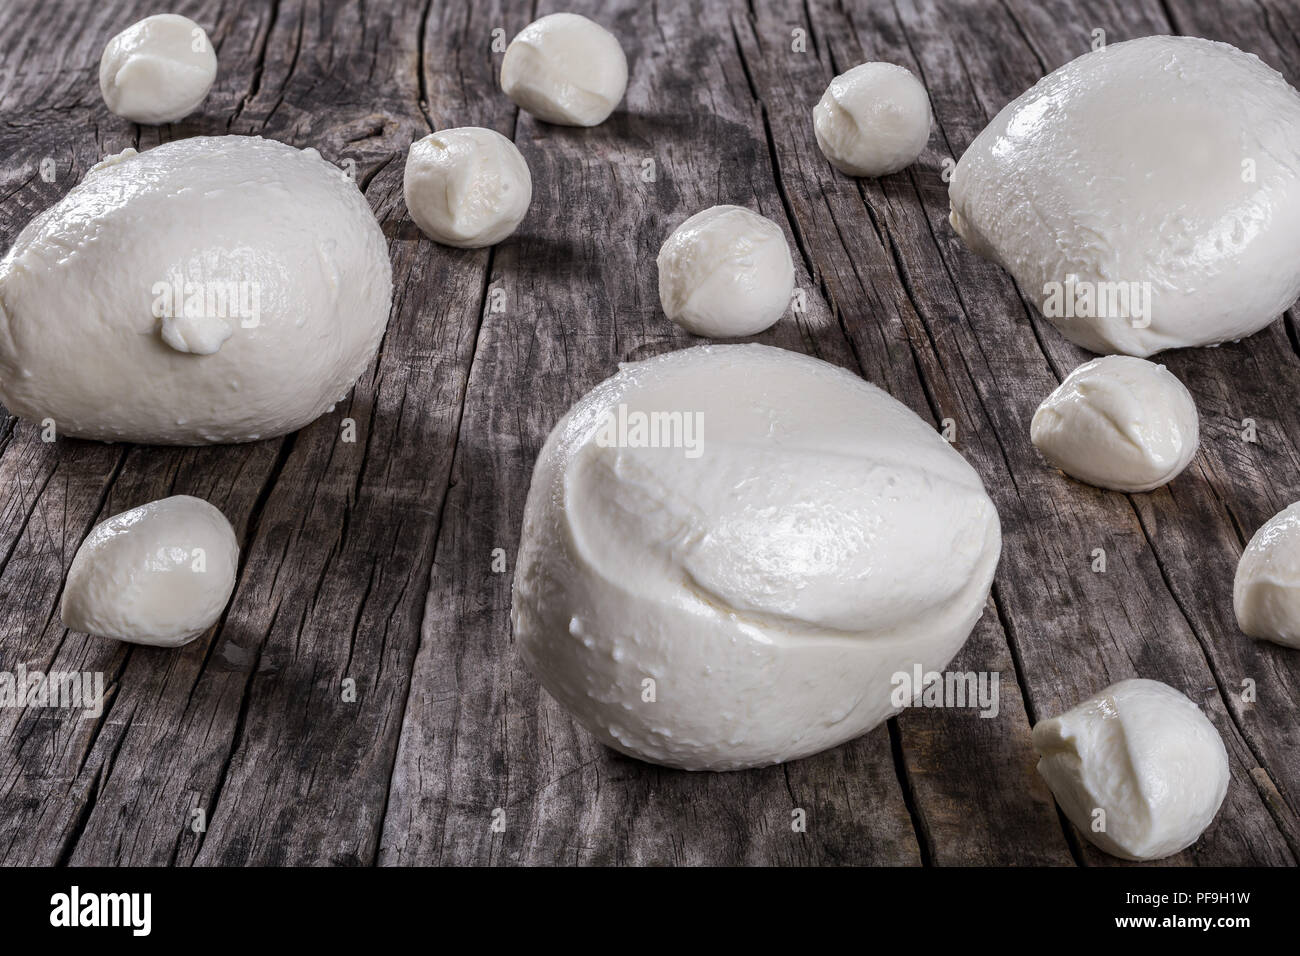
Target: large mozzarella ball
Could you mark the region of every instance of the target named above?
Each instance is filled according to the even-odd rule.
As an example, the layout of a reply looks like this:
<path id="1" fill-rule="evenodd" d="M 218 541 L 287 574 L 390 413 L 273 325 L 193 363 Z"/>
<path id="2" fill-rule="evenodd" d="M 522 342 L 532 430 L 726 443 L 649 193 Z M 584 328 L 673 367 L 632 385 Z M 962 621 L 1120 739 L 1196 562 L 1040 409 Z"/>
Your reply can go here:
<path id="1" fill-rule="evenodd" d="M 815 138 L 819 146 L 833 166 L 850 176 L 877 177 L 896 172 L 915 162 L 928 141 L 931 125 L 931 110 L 927 92 L 913 74 L 904 67 L 882 62 L 867 62 L 859 65 L 833 79 L 813 112 Z"/>
<path id="2" fill-rule="evenodd" d="M 199 25 L 186 17 L 172 14 L 160 14 L 144 18 L 113 37 L 104 49 L 99 66 L 100 89 L 106 104 L 113 113 L 140 124 L 162 124 L 178 121 L 195 110 L 208 94 L 217 73 L 217 58 L 206 33 Z"/>
<path id="3" fill-rule="evenodd" d="M 602 123 L 620 102 L 626 90 L 628 75 L 626 56 L 616 37 L 598 24 L 582 16 L 569 13 L 557 13 L 543 17 L 525 27 L 508 45 L 502 63 L 501 84 L 504 91 L 519 107 L 546 122 L 561 125 L 590 127 Z"/>
<path id="4" fill-rule="evenodd" d="M 784 235 L 778 224 L 743 207 L 720 204 L 693 215 L 676 228 L 664 242 L 657 257 L 660 302 L 669 319 L 698 336 L 732 337 L 756 334 L 773 325 L 789 306 L 794 286 L 794 264 Z"/>
<path id="5" fill-rule="evenodd" d="M 430 238 L 447 245 L 470 248 L 492 245 L 508 237 L 523 219 L 531 202 L 531 174 L 523 157 L 512 142 L 492 129 L 465 127 L 433 133 L 411 144 L 404 173 L 404 197 L 413 220 Z"/>
<path id="6" fill-rule="evenodd" d="M 586 395 L 558 422 L 539 455 L 527 501 L 513 592 L 512 623 L 522 657 L 546 689 L 604 744 L 647 761 L 689 769 L 723 770 L 771 764 L 812 754 L 862 734 L 898 710 L 890 700 L 898 675 L 943 667 L 962 645 L 985 605 L 1001 548 L 999 518 L 976 473 L 929 425 L 884 392 L 836 366 L 796 353 L 758 345 L 699 346 L 626 366 Z"/>
<path id="7" fill-rule="evenodd" d="M 1145 492 L 1165 484 L 1181 473 L 1194 457 L 1199 444 L 1199 417 L 1191 394 L 1166 367 L 1131 356 L 1105 356 L 1079 366 L 1040 404 L 1031 421 L 1031 440 L 1047 461 L 1076 479 L 1103 488 L 1127 492 Z"/>
<path id="8" fill-rule="evenodd" d="M 1288 647 L 1300 647 L 1300 502 L 1296 502 L 1277 514 L 1255 532 L 1239 560 L 1233 587 L 1234 608 L 1239 627 L 1248 636 L 1266 639 Z"/>
<path id="9" fill-rule="evenodd" d="M 1156 680 L 1132 679 L 1117 682 L 1058 717 L 1041 721 L 1033 727 L 1032 743 L 1040 758 L 1037 767 L 1067 817 L 1089 841 L 1109 854 L 1129 860 L 1151 860 L 1173 855 L 1195 842 L 1212 821 L 1225 797 L 1229 781 L 1228 759 L 1220 734 L 1195 704 L 1180 692 Z"/>
<path id="10" fill-rule="evenodd" d="M 365 199 L 346 175 L 315 152 L 257 138 L 229 136 L 182 139 L 137 155 L 132 149 L 93 168 L 79 185 L 25 228 L 0 263 L 0 400 L 14 413 L 35 421 L 53 418 L 58 434 L 111 441 L 189 444 L 258 440 L 301 428 L 343 398 L 373 356 L 389 316 L 392 282 L 386 242 Z"/>
<path id="11" fill-rule="evenodd" d="M 1254 56 L 1226 44 L 1188 37 L 1154 36 L 1111 45 L 1065 64 L 1004 108 L 974 141 L 958 163 L 950 186 L 951 224 L 974 251 L 1004 266 L 1066 338 L 1095 352 L 1146 356 L 1167 348 L 1206 345 L 1244 337 L 1268 325 L 1300 295 L 1300 96 L 1279 74 Z"/>
<path id="12" fill-rule="evenodd" d="M 149 503 L 116 515 L 94 527 L 73 558 L 61 601 L 61 615 L 64 625 L 72 630 L 133 643 L 170 647 L 187 644 L 217 622 L 229 601 L 236 579 L 239 549 L 231 524 L 217 508 L 199 498 L 178 495 Z"/>

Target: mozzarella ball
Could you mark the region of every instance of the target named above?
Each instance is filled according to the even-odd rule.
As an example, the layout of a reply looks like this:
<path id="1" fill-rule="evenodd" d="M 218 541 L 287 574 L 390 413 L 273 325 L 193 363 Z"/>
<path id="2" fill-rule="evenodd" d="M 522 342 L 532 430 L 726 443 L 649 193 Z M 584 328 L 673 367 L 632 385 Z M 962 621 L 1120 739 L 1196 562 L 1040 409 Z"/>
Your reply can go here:
<path id="1" fill-rule="evenodd" d="M 915 162 L 927 143 L 931 127 L 931 110 L 927 91 L 909 70 L 891 63 L 870 62 L 859 65 L 833 79 L 813 112 L 815 137 L 821 150 L 836 169 L 854 177 L 877 177 L 896 172 Z"/>
<path id="2" fill-rule="evenodd" d="M 1031 423 L 1031 440 L 1048 462 L 1078 480 L 1103 488 L 1126 492 L 1147 492 L 1168 482 L 1184 470 L 1195 455 L 1199 441 L 1199 418 L 1193 399 L 1184 385 L 1166 368 L 1143 359 L 1126 356 L 1106 356 L 1086 363 L 1073 370 L 1036 410 Z"/>
<path id="3" fill-rule="evenodd" d="M 501 84 L 505 93 L 516 105 L 543 121 L 559 125 L 591 127 L 604 122 L 623 98 L 628 81 L 628 67 L 623 49 L 614 35 L 586 17 L 569 13 L 558 13 L 545 16 L 530 24 L 517 34 L 506 49 L 501 69 Z"/>
<path id="4" fill-rule="evenodd" d="M 670 321 L 699 336 L 730 337 L 756 334 L 775 324 L 789 306 L 794 286 L 794 266 L 784 234 L 776 223 L 747 209 L 730 205 L 719 205 L 693 215 L 675 229 L 661 247 L 657 258 L 660 302 Z"/>
<path id="5" fill-rule="evenodd" d="M 174 122 L 193 112 L 207 96 L 217 73 L 217 59 L 209 38 L 202 28 L 186 17 L 172 14 L 160 14 L 140 20 L 112 38 L 103 50 L 99 70 L 100 89 L 105 102 L 113 113 L 137 123 L 154 125 Z"/>
<path id="6" fill-rule="evenodd" d="M 511 141 L 493 130 L 470 127 L 435 132 L 411 144 L 404 173 L 404 194 L 409 213 L 420 229 L 434 241 L 455 247 L 476 248 L 496 244 L 510 235 L 524 218 L 531 200 L 531 175 L 524 158 Z"/>
<path id="7" fill-rule="evenodd" d="M 218 622 L 233 592 L 237 573 L 239 549 L 233 528 L 216 507 L 198 498 L 182 495 L 158 500 L 121 513 L 95 526 L 73 557 L 61 601 L 61 615 L 64 625 L 72 630 L 138 644 L 173 647 L 188 643 Z"/>
<path id="8" fill-rule="evenodd" d="M 1146 356 L 1168 348 L 1207 345 L 1242 338 L 1268 325 L 1300 295 L 1300 96 L 1279 74 L 1254 56 L 1226 44 L 1188 37 L 1154 36 L 1111 45 L 1065 64 L 1004 108 L 974 141 L 958 163 L 950 186 L 951 224 L 973 251 L 1003 266 L 1067 339 L 1094 352 Z"/>
<path id="9" fill-rule="evenodd" d="M 1229 781 L 1228 758 L 1220 735 L 1194 702 L 1170 686 L 1154 680 L 1132 679 L 1117 682 L 1058 717 L 1038 722 L 1032 730 L 1032 743 L 1040 758 L 1037 767 L 1066 816 L 1089 841 L 1109 854 L 1128 860 L 1151 860 L 1170 856 L 1193 844 L 1213 820 L 1226 795 Z"/>
<path id="10" fill-rule="evenodd" d="M 1234 609 L 1239 627 L 1248 636 L 1266 639 L 1288 647 L 1300 647 L 1300 502 L 1296 502 L 1277 514 L 1256 531 L 1240 558 L 1233 586 Z"/>
<path id="11" fill-rule="evenodd" d="M 260 138 L 230 136 L 187 138 L 138 154 L 131 149 L 93 168 L 67 196 L 27 225 L 0 263 L 0 399 L 13 413 L 36 422 L 51 418 L 61 436 L 171 444 L 253 441 L 299 429 L 343 398 L 374 355 L 386 324 L 391 298 L 391 273 L 386 242 L 365 199 L 344 173 L 315 153 Z"/>
<path id="12" fill-rule="evenodd" d="M 548 692 L 604 744 L 646 761 L 693 770 L 726 770 L 772 764 L 816 753 L 867 732 L 899 709 L 890 701 L 896 675 L 943 667 L 963 644 L 984 607 L 1000 552 L 999 518 L 976 472 L 929 425 L 887 394 L 843 369 L 797 353 L 753 344 L 697 347 L 630 364 L 587 394 L 558 422 L 539 455 L 527 500 L 513 592 L 512 621 L 521 656 Z"/>

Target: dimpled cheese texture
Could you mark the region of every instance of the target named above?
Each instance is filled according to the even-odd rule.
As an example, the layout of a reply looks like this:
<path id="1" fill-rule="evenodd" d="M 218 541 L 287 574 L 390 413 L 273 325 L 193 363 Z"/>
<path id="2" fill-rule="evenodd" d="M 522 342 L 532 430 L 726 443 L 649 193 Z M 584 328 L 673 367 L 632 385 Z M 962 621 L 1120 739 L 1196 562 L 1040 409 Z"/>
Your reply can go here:
<path id="1" fill-rule="evenodd" d="M 1128 860 L 1164 859 L 1193 844 L 1210 824 L 1226 796 L 1229 780 L 1228 757 L 1219 733 L 1194 703 L 1172 687 L 1154 680 L 1130 679 L 1116 683 L 1058 717 L 1041 721 L 1033 728 L 1032 743 L 1040 758 L 1037 767 L 1067 817 L 1088 840 L 1107 853 Z M 1094 829 L 1098 809 L 1104 812 L 1104 829 Z"/>
<path id="2" fill-rule="evenodd" d="M 52 418 L 59 435 L 114 441 L 189 444 L 253 441 L 300 429 L 343 398 L 373 356 L 388 320 L 392 274 L 385 240 L 365 199 L 346 175 L 315 152 L 257 138 L 229 136 L 180 140 L 137 155 L 131 150 L 93 168 L 79 185 L 25 228 L 0 263 L 0 399 L 12 412 L 36 422 Z"/>
<path id="3" fill-rule="evenodd" d="M 519 107 L 545 122 L 560 125 L 590 127 L 604 122 L 623 98 L 628 80 L 627 59 L 617 38 L 598 24 L 582 16 L 569 13 L 557 13 L 543 17 L 525 27 L 508 45 L 502 62 L 501 83 L 504 92 Z"/>
<path id="4" fill-rule="evenodd" d="M 214 81 L 217 69 L 216 55 L 206 33 L 189 18 L 173 14 L 148 16 L 113 37 L 106 46 L 101 57 L 99 72 L 100 89 L 106 104 L 113 113 L 137 123 L 153 125 L 175 122 L 194 111 L 206 97 Z"/>
<path id="5" fill-rule="evenodd" d="M 524 218 L 531 199 L 531 176 L 526 161 L 512 142 L 492 129 L 465 127 L 433 133 L 411 144 L 404 174 L 404 197 L 413 221 L 433 240 L 450 246 L 475 248 L 496 244 L 510 235 Z"/>
<path id="6" fill-rule="evenodd" d="M 1154 36 L 1111 45 L 1067 63 L 1003 109 L 963 154 L 950 185 L 951 224 L 973 251 L 1003 266 L 1067 339 L 1094 352 L 1146 356 L 1168 348 L 1214 344 L 1247 336 L 1269 324 L 1300 295 L 1300 96 L 1272 67 L 1230 45 L 1189 37 Z M 1062 301 L 1062 288 L 1075 290 Z"/>
<path id="7" fill-rule="evenodd" d="M 853 177 L 877 177 L 896 172 L 915 162 L 928 141 L 932 119 L 928 94 L 920 82 L 904 67 L 882 62 L 869 62 L 857 66 L 833 79 L 813 112 L 815 138 L 820 148 L 835 168 Z"/>
<path id="8" fill-rule="evenodd" d="M 784 234 L 776 223 L 743 207 L 720 204 L 693 215 L 674 230 L 662 246 L 657 258 L 660 303 L 669 319 L 697 336 L 734 337 L 760 333 L 775 323 L 789 306 L 794 286 L 794 265 Z"/>
<path id="9" fill-rule="evenodd" d="M 977 474 L 930 426 L 882 391 L 838 367 L 797 353 L 754 344 L 694 347 L 625 366 L 582 398 L 554 428 L 537 460 L 527 501 L 513 592 L 512 623 L 522 657 L 546 689 L 605 745 L 650 762 L 694 770 L 726 770 L 772 764 L 816 753 L 869 731 L 897 710 L 890 700 L 896 673 L 943 667 L 962 645 L 985 605 L 1000 552 L 1000 522 Z"/>
<path id="10" fill-rule="evenodd" d="M 1249 636 L 1266 639 L 1288 647 L 1300 647 L 1300 502 L 1296 502 L 1277 514 L 1256 531 L 1239 560 L 1233 587 L 1234 608 L 1239 628 Z"/>
<path id="11" fill-rule="evenodd" d="M 187 644 L 218 621 L 229 600 L 235 584 L 239 551 L 232 525 L 218 509 L 202 499 L 183 495 L 155 501 L 117 515 L 95 526 L 73 558 L 60 604 L 63 625 L 75 631 L 141 644 L 172 647 Z"/>
<path id="12" fill-rule="evenodd" d="M 1192 396 L 1181 382 L 1163 366 L 1131 356 L 1106 356 L 1077 367 L 1039 406 L 1031 421 L 1031 440 L 1048 462 L 1080 481 L 1104 488 L 1127 492 L 1146 492 L 1165 484 L 1181 473 L 1194 457 L 1199 443 L 1199 418 Z"/>

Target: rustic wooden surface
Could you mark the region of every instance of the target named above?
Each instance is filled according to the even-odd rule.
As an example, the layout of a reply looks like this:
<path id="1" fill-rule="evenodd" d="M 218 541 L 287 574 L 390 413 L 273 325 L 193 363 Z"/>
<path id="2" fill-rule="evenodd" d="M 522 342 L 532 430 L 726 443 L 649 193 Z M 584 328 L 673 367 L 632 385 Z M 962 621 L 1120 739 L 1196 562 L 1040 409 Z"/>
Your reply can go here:
<path id="1" fill-rule="evenodd" d="M 1029 727 L 1112 681 L 1139 674 L 1172 683 L 1206 709 L 1228 745 L 1233 786 L 1212 829 L 1171 864 L 1295 864 L 1300 848 L 1300 653 L 1243 638 L 1231 613 L 1231 580 L 1240 548 L 1262 521 L 1300 496 L 1300 341 L 1293 314 L 1240 344 L 1162 357 L 1193 391 L 1202 416 L 1202 451 L 1185 474 L 1154 494 L 1127 496 L 1079 486 L 1041 464 L 1026 429 L 1035 405 L 1084 356 L 1040 319 L 1004 273 L 969 253 L 948 226 L 943 162 L 959 155 L 996 111 L 1044 73 L 1086 51 L 1097 28 L 1111 41 L 1170 31 L 1233 41 L 1300 82 L 1300 4 L 1293 2 L 1002 2 L 568 3 L 618 33 L 631 60 L 627 100 L 606 124 L 591 130 L 552 127 L 519 113 L 497 89 L 493 30 L 508 38 L 551 4 L 184 1 L 169 5 L 207 27 L 221 59 L 217 84 L 198 114 L 168 128 L 141 128 L 107 113 L 96 86 L 98 56 L 110 35 L 157 8 L 147 3 L 0 0 L 0 240 L 4 245 L 106 153 L 201 134 L 264 134 L 351 164 L 391 243 L 396 301 L 381 354 L 345 404 L 296 435 L 248 446 L 178 449 L 42 440 L 34 424 L 0 418 L 0 669 L 104 671 L 110 694 L 98 720 L 38 709 L 0 709 L 0 861 L 10 864 L 826 863 L 1115 865 L 1065 824 L 1034 770 Z M 932 421 L 955 420 L 956 446 L 982 475 L 1003 519 L 1004 555 L 985 615 L 952 667 L 1001 672 L 1001 714 L 915 710 L 836 750 L 780 767 L 734 774 L 690 774 L 648 766 L 600 748 L 540 690 L 511 648 L 509 576 L 532 462 L 550 428 L 570 403 L 623 362 L 692 343 L 659 312 L 653 255 L 676 222 L 714 202 L 751 206 L 787 228 L 808 307 L 757 339 L 851 367 Z M 177 652 L 133 647 L 65 631 L 56 611 L 64 574 L 80 541 L 99 519 L 172 492 L 205 496 L 231 517 L 242 544 L 235 599 L 215 632 Z M 493 250 L 453 251 L 425 240 L 405 215 L 400 182 L 407 145 L 432 128 L 488 125 L 514 138 L 534 172 L 534 203 L 519 233 Z M 815 148 L 809 111 L 832 76 L 865 59 L 888 59 L 914 70 L 931 94 L 937 125 L 917 166 L 876 182 L 838 176 Z M 356 419 L 358 442 L 339 441 L 341 419 Z M 807 833 L 791 832 L 791 809 L 807 811 Z M 1257 422 L 1258 442 L 1242 441 L 1243 419 Z M 1105 574 L 1089 567 L 1097 547 L 1108 553 Z M 55 162 L 54 183 L 38 175 L 44 158 Z"/>

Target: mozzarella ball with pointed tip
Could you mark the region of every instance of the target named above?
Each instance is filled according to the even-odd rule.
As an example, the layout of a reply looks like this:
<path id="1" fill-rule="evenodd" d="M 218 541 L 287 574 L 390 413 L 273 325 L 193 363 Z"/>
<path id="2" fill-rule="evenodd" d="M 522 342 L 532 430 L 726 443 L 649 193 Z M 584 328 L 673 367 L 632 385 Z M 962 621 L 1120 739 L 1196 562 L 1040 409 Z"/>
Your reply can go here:
<path id="1" fill-rule="evenodd" d="M 541 120 L 558 125 L 590 127 L 604 122 L 623 98 L 628 80 L 627 60 L 618 39 L 605 28 L 585 17 L 570 13 L 556 13 L 541 18 L 525 27 L 508 45 L 502 62 L 501 85 L 507 96 L 519 107 Z"/>
<path id="2" fill-rule="evenodd" d="M 942 668 L 961 647 L 984 608 L 1001 549 L 999 518 L 977 474 L 934 428 L 881 390 L 837 366 L 786 350 L 751 344 L 695 347 L 625 366 L 582 398 L 556 425 L 537 459 L 525 510 L 511 605 L 515 644 L 543 687 L 602 743 L 642 760 L 692 770 L 728 770 L 793 760 L 838 745 L 875 727 L 895 711 L 895 675 Z"/>
<path id="3" fill-rule="evenodd" d="M 364 196 L 347 174 L 314 151 L 254 137 L 224 136 L 183 138 L 140 153 L 130 149 L 95 166 L 65 197 L 26 225 L 0 263 L 0 403 L 31 422 L 52 419 L 60 436 L 159 444 L 197 444 L 254 441 L 294 431 L 326 412 L 347 393 L 373 357 L 388 320 L 392 281 L 387 242 Z"/>
<path id="4" fill-rule="evenodd" d="M 1265 639 L 1289 647 L 1300 647 L 1300 502 L 1296 502 L 1277 514 L 1255 532 L 1239 560 L 1233 587 L 1234 610 L 1239 627 L 1248 636 Z"/>
<path id="5" fill-rule="evenodd" d="M 784 235 L 778 224 L 743 207 L 720 204 L 693 215 L 674 230 L 662 246 L 657 258 L 660 302 L 668 318 L 695 335 L 720 338 L 758 334 L 776 323 L 789 306 L 794 286 L 794 264 Z"/>
<path id="6" fill-rule="evenodd" d="M 239 551 L 234 531 L 225 516 L 210 503 L 195 497 L 180 495 L 155 501 L 115 515 L 94 527 L 73 558 L 62 597 L 61 614 L 64 625 L 72 630 L 136 644 L 173 647 L 189 643 L 219 621 L 235 586 Z"/>
<path id="7" fill-rule="evenodd" d="M 1002 109 L 962 155 L 950 182 L 951 224 L 972 251 L 1004 267 L 1065 338 L 1093 352 L 1147 356 L 1168 348 L 1207 345 L 1239 339 L 1267 326 L 1300 296 L 1300 94 L 1275 70 L 1255 56 L 1224 43 L 1192 37 L 1151 36 L 1105 46 L 1065 64 Z M 1086 290 L 1072 295 L 1063 302 L 1062 290 Z"/>
<path id="8" fill-rule="evenodd" d="M 1126 860 L 1153 860 L 1170 856 L 1193 844 L 1212 822 L 1226 795 L 1229 782 L 1228 758 L 1219 732 L 1195 704 L 1176 689 L 1154 680 L 1132 679 L 1117 682 L 1058 717 L 1041 721 L 1032 730 L 1032 743 L 1040 758 L 1037 767 L 1065 814 L 1085 838 L 1104 851 Z"/>
<path id="9" fill-rule="evenodd" d="M 853 177 L 878 177 L 896 172 L 914 163 L 924 149 L 929 137 L 932 119 L 929 97 L 923 85 L 904 67 L 882 62 L 867 62 L 859 65 L 833 79 L 813 112 L 815 138 L 821 150 L 835 168 Z"/>
<path id="10" fill-rule="evenodd" d="M 113 113 L 140 124 L 155 125 L 178 121 L 195 110 L 207 96 L 217 73 L 217 58 L 207 34 L 198 24 L 181 15 L 161 14 L 144 18 L 113 37 L 103 50 L 99 70 L 99 82 L 104 101 Z"/>
<path id="11" fill-rule="evenodd" d="M 1125 492 L 1147 492 L 1165 484 L 1182 472 L 1196 454 L 1199 441 L 1199 417 L 1192 397 L 1184 385 L 1165 367 L 1140 358 L 1108 355 L 1079 366 L 1045 399 L 1034 414 L 1031 425 L 1031 440 L 1048 462 L 1078 480 L 1100 487 Z"/>
<path id="12" fill-rule="evenodd" d="M 404 175 L 404 195 L 409 214 L 423 232 L 436 242 L 455 247 L 474 248 L 494 245 L 512 234 L 527 213 L 532 193 L 531 175 L 525 159 L 510 140 L 493 130 L 474 127 L 441 130 L 411 144 Z"/>

